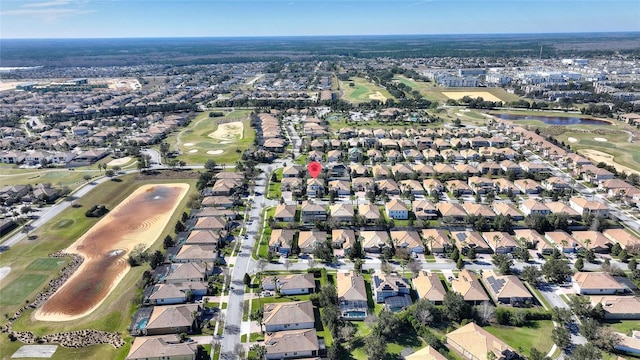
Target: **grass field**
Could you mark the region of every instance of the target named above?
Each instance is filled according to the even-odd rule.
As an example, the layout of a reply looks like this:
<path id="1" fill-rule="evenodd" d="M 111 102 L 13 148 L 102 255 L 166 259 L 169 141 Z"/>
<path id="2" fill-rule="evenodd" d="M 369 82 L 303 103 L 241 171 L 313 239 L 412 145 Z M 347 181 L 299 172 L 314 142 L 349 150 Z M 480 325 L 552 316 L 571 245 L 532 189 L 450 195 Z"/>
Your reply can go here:
<path id="1" fill-rule="evenodd" d="M 47 275 L 33 274 L 26 274 L 20 276 L 4 287 L 0 291 L 0 305 L 18 305 L 23 303 L 26 298 L 42 286 L 47 278 Z"/>
<path id="2" fill-rule="evenodd" d="M 484 96 L 473 93 L 487 93 L 496 98 L 496 99 L 488 98 L 485 94 L 484 100 L 496 101 L 497 100 L 505 102 L 516 101 L 522 99 L 518 96 L 507 92 L 501 88 L 452 88 L 436 86 L 431 82 L 416 81 L 400 75 L 396 75 L 393 79 L 408 86 L 413 90 L 417 90 L 428 100 L 444 102 L 452 98 L 462 98 L 465 94 L 473 97 L 478 96 Z"/>
<path id="3" fill-rule="evenodd" d="M 353 103 L 359 103 L 368 102 L 372 100 L 379 100 L 383 102 L 389 99 L 395 99 L 388 91 L 378 86 L 363 78 L 355 77 L 348 81 L 340 81 L 340 88 L 342 92 L 342 98 L 346 101 Z M 350 84 L 354 84 L 354 86 L 350 86 Z"/>
<path id="4" fill-rule="evenodd" d="M 554 324 L 550 321 L 531 321 L 527 327 L 516 327 L 496 325 L 485 327 L 485 330 L 501 339 L 514 349 L 524 349 L 525 355 L 529 355 L 530 348 L 535 348 L 546 354 L 550 349 L 554 345 L 550 335 Z"/>
<path id="5" fill-rule="evenodd" d="M 135 180 L 136 174 L 122 176 L 122 182 L 109 181 L 101 184 L 76 203 L 81 206 L 75 208 L 69 207 L 45 225 L 33 233 L 38 239 L 30 241 L 23 241 L 0 255 L 0 263 L 13 269 L 3 281 L 0 298 L 4 298 L 4 292 L 12 289 L 6 284 L 28 283 L 23 278 L 30 275 L 30 283 L 41 282 L 33 291 L 22 290 L 14 296 L 16 304 L 0 304 L 0 313 L 14 313 L 29 297 L 34 295 L 42 285 L 57 274 L 53 260 L 63 260 L 47 258 L 48 254 L 67 247 L 99 220 L 85 217 L 84 213 L 86 209 L 94 204 L 103 204 L 112 209 L 138 187 L 148 183 L 166 183 L 185 182 L 191 185 L 190 193 L 187 194 L 158 239 L 173 233 L 173 225 L 181 215 L 191 193 L 195 192 L 195 180 Z M 127 334 L 127 328 L 134 310 L 133 301 L 139 293 L 136 289 L 144 271 L 149 269 L 148 264 L 131 269 L 117 287 L 97 310 L 82 319 L 70 322 L 41 322 L 32 320 L 33 310 L 25 311 L 20 319 L 13 323 L 13 329 L 17 331 L 31 331 L 38 336 L 64 331 L 70 331 L 84 329 L 93 329 Z M 111 346 L 102 345 L 78 349 L 58 348 L 52 359 L 56 360 L 77 359 L 124 359 L 128 351 L 128 345 L 120 349 L 116 349 Z M 22 344 L 10 342 L 7 337 L 0 337 L 0 354 L 12 354 Z M 161 242 L 156 241 L 149 251 L 161 250 Z M 125 335 L 128 344 L 130 339 Z M 61 223 L 66 225 L 60 228 Z"/>
<path id="6" fill-rule="evenodd" d="M 616 163 L 636 171 L 640 171 L 640 143 L 628 143 L 628 136 L 626 133 L 598 134 L 573 131 L 567 131 L 562 134 L 555 137 L 559 140 L 570 145 L 572 149 L 585 156 L 597 162 L 602 161 L 609 163 Z M 605 156 L 599 156 L 598 152 L 608 154 L 613 156 L 613 161 Z M 593 138 L 603 138 L 608 140 L 605 142 L 597 141 Z M 578 141 L 570 143 L 569 137 Z M 620 168 L 617 170 L 626 170 L 629 174 L 629 169 Z"/>
<path id="7" fill-rule="evenodd" d="M 167 142 L 171 145 L 172 149 L 177 149 L 183 154 L 178 157 L 188 164 L 204 164 L 209 158 L 221 164 L 233 164 L 240 158 L 241 152 L 247 149 L 253 144 L 255 137 L 255 130 L 251 128 L 249 117 L 251 110 L 237 110 L 226 114 L 224 117 L 210 118 L 209 111 L 200 113 L 187 127 L 167 138 Z M 241 133 L 238 124 L 222 124 L 223 132 L 216 123 L 223 120 L 236 120 L 244 125 Z M 215 152 L 213 154 L 206 152 Z"/>

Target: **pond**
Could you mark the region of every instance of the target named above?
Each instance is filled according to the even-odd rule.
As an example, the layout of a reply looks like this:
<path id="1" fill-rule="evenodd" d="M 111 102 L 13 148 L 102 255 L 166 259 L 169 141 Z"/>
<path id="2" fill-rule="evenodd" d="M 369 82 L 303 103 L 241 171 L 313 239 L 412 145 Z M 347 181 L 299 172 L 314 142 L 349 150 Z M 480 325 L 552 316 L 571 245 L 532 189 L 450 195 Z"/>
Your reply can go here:
<path id="1" fill-rule="evenodd" d="M 609 121 L 585 118 L 574 116 L 565 117 L 553 116 L 525 115 L 507 114 L 491 114 L 499 119 L 508 120 L 537 120 L 549 125 L 612 125 Z"/>

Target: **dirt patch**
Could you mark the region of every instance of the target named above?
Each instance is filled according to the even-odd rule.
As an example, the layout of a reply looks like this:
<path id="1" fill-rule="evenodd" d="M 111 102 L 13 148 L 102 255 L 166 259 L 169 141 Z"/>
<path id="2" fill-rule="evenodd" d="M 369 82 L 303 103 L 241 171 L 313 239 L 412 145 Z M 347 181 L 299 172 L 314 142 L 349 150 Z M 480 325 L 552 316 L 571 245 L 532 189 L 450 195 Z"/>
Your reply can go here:
<path id="1" fill-rule="evenodd" d="M 189 184 L 143 185 L 137 189 L 67 249 L 67 252 L 83 256 L 85 260 L 78 269 L 60 289 L 43 304 L 34 315 L 38 321 L 66 321 L 83 317 L 95 310 L 108 296 L 130 269 L 127 259 L 128 254 L 139 244 L 147 248 L 155 242 L 189 188 Z"/>
<path id="2" fill-rule="evenodd" d="M 1 280 L 8 275 L 11 269 L 10 267 L 6 266 L 4 267 L 0 267 L 0 280 Z"/>
<path id="3" fill-rule="evenodd" d="M 613 165 L 618 172 L 624 171 L 628 174 L 635 173 L 640 175 L 640 171 L 637 171 L 626 166 L 619 164 L 614 161 L 614 156 L 597 150 L 589 149 L 583 149 L 577 151 L 584 156 L 597 163 L 602 162 Z"/>
<path id="4" fill-rule="evenodd" d="M 605 138 L 599 137 L 594 137 L 594 141 L 601 142 L 607 142 L 609 141 Z"/>
<path id="5" fill-rule="evenodd" d="M 568 142 L 572 143 L 576 143 L 578 140 L 576 138 L 572 137 L 568 137 Z"/>
<path id="6" fill-rule="evenodd" d="M 196 153 L 200 150 L 196 149 L 191 149 L 193 150 L 189 150 L 189 153 Z"/>
<path id="7" fill-rule="evenodd" d="M 188 147 L 194 146 L 196 144 L 192 143 L 184 143 L 183 146 Z"/>
<path id="8" fill-rule="evenodd" d="M 488 92 L 482 91 L 456 91 L 454 92 L 442 92 L 443 95 L 450 99 L 459 100 L 466 96 L 474 98 L 482 97 L 483 100 L 496 102 L 498 101 L 502 101 L 501 99 Z"/>
<path id="9" fill-rule="evenodd" d="M 368 97 L 373 100 L 378 100 L 382 102 L 386 102 L 387 98 L 379 91 L 374 92 L 376 93 L 370 94 L 369 93 Z"/>
<path id="10" fill-rule="evenodd" d="M 215 155 L 221 154 L 225 151 L 221 150 L 211 150 L 206 152 L 208 153 L 206 154 Z"/>
<path id="11" fill-rule="evenodd" d="M 121 166 L 126 164 L 131 161 L 132 158 L 130 157 L 125 157 L 121 158 L 112 160 L 108 163 L 107 162 L 107 166 Z"/>
<path id="12" fill-rule="evenodd" d="M 239 140 L 243 138 L 244 124 L 238 120 L 237 122 L 233 122 L 218 124 L 218 128 L 213 132 L 208 135 L 210 138 L 222 140 Z"/>

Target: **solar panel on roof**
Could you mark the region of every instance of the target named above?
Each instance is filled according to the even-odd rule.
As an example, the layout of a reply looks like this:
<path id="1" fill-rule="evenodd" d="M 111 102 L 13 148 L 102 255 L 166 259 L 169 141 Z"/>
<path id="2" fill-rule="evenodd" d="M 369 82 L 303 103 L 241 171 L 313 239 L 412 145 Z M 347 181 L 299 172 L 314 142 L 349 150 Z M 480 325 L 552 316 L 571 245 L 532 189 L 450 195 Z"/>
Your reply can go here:
<path id="1" fill-rule="evenodd" d="M 495 277 L 491 276 L 487 278 L 487 281 L 491 287 L 494 293 L 498 294 L 500 290 L 504 285 L 506 281 L 503 279 L 496 279 Z"/>

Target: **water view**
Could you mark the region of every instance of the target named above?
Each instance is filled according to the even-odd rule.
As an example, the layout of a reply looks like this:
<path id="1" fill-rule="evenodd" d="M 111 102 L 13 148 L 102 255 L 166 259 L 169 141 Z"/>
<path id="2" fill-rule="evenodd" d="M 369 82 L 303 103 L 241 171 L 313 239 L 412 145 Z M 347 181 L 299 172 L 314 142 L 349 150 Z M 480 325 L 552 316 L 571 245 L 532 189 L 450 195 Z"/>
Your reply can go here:
<path id="1" fill-rule="evenodd" d="M 542 116 L 534 115 L 530 115 L 522 116 L 524 115 L 504 114 L 491 114 L 499 119 L 508 120 L 537 120 L 549 125 L 595 125 L 611 125 L 609 121 L 593 119 L 577 117 Z"/>

